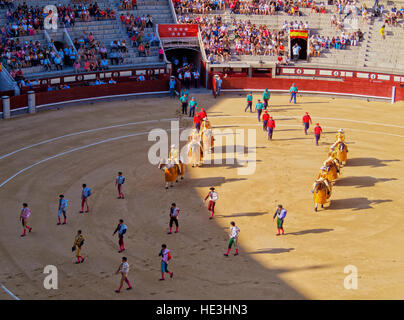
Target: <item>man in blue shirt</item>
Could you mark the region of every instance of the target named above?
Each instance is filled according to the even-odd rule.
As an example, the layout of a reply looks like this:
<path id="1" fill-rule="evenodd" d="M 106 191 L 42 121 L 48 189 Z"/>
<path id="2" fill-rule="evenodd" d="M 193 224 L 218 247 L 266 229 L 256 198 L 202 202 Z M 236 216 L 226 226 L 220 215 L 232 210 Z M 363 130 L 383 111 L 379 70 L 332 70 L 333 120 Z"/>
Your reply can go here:
<path id="1" fill-rule="evenodd" d="M 175 90 L 176 82 L 174 76 L 171 76 L 169 83 L 170 95 L 171 98 L 175 98 Z"/>
<path id="2" fill-rule="evenodd" d="M 246 101 L 247 101 L 247 105 L 245 109 L 245 113 L 248 109 L 249 107 L 250 109 L 250 114 L 252 111 L 252 106 L 253 96 L 251 91 L 247 96 Z"/>
<path id="3" fill-rule="evenodd" d="M 123 219 L 121 219 L 120 218 L 119 223 L 115 230 L 113 234 L 114 236 L 118 231 L 119 243 L 118 241 L 120 248 L 119 253 L 123 252 L 125 250 L 123 238 L 125 233 L 126 233 L 127 229 L 127 227 L 124 223 Z"/>
<path id="4" fill-rule="evenodd" d="M 61 216 L 63 213 L 64 219 L 63 225 L 64 224 L 66 224 L 66 212 L 67 204 L 68 200 L 65 199 L 63 194 L 61 194 L 60 196 L 59 194 L 59 198 L 58 215 L 58 221 L 57 225 L 60 225 L 61 223 L 60 218 L 61 220 Z"/>

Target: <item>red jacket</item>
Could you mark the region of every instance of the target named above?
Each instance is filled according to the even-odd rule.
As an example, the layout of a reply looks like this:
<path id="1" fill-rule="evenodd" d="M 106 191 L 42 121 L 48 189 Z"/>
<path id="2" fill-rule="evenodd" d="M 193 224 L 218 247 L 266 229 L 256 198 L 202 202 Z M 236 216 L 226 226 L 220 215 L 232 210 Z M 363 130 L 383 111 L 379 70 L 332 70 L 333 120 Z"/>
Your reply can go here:
<path id="1" fill-rule="evenodd" d="M 268 113 L 264 113 L 262 117 L 263 122 L 264 121 L 268 121 L 269 119 L 269 114 Z"/>
<path id="2" fill-rule="evenodd" d="M 314 129 L 314 133 L 317 134 L 321 134 L 322 132 L 322 128 L 320 126 L 316 126 Z"/>
<path id="3" fill-rule="evenodd" d="M 271 128 L 275 128 L 275 121 L 273 120 L 269 120 L 267 126 L 267 127 Z"/>
<path id="4" fill-rule="evenodd" d="M 194 118 L 193 122 L 196 123 L 201 123 L 201 120 L 199 116 L 197 114 Z"/>
<path id="5" fill-rule="evenodd" d="M 304 115 L 303 118 L 303 122 L 305 123 L 309 123 L 311 121 L 311 117 L 308 115 Z"/>

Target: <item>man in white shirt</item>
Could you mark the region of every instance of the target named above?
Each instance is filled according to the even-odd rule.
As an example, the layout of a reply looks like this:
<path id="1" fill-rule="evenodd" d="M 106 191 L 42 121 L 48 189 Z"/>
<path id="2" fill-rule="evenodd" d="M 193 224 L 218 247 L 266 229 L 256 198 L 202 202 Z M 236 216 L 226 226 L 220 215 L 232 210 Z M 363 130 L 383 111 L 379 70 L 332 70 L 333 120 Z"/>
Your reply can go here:
<path id="1" fill-rule="evenodd" d="M 231 250 L 232 245 L 234 244 L 235 246 L 235 251 L 236 249 L 234 256 L 237 256 L 238 254 L 238 238 L 240 230 L 235 224 L 236 223 L 232 221 L 230 224 L 231 225 L 230 230 L 230 237 L 227 252 L 224 254 L 227 258 Z"/>
<path id="2" fill-rule="evenodd" d="M 211 214 L 209 218 L 209 219 L 213 219 L 215 204 L 218 199 L 218 193 L 216 192 L 214 187 L 212 187 L 211 186 L 210 191 L 207 196 L 206 196 L 204 200 L 206 201 L 208 198 L 209 200 L 208 210 L 212 213 Z"/>
<path id="3" fill-rule="evenodd" d="M 119 294 L 124 282 L 126 282 L 128 286 L 127 290 L 131 290 L 132 288 L 132 287 L 127 276 L 128 276 L 129 268 L 129 264 L 127 263 L 127 259 L 126 257 L 122 257 L 122 261 L 116 273 L 117 274 L 121 273 L 121 279 L 119 288 L 116 290 L 114 291 Z"/>

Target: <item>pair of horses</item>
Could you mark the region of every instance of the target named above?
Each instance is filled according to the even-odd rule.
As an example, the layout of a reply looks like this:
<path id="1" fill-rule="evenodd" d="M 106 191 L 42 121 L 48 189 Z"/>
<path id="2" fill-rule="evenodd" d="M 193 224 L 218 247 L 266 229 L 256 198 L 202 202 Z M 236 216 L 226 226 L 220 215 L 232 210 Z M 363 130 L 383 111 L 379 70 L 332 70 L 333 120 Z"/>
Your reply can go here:
<path id="1" fill-rule="evenodd" d="M 188 140 L 187 148 L 188 154 L 188 161 L 193 167 L 197 166 L 200 167 L 203 162 L 203 155 L 208 154 L 209 150 L 213 150 L 213 136 L 211 128 L 206 126 L 201 129 L 200 133 L 194 129 L 191 134 Z M 177 154 L 178 153 L 175 149 L 175 152 L 172 152 L 170 157 L 168 160 L 162 159 L 159 164 L 159 169 L 163 170 L 165 179 L 165 188 L 167 189 L 174 186 L 174 182 L 178 182 L 178 177 L 184 180 L 185 170 L 185 164 L 179 156 L 173 156 L 173 153 Z"/>
<path id="2" fill-rule="evenodd" d="M 317 211 L 318 205 L 321 205 L 321 209 L 331 196 L 332 190 L 332 184 L 338 177 L 341 172 L 341 168 L 346 164 L 347 158 L 348 149 L 345 142 L 345 137 L 344 132 L 340 130 L 336 135 L 337 141 L 330 147 L 329 156 L 326 161 L 324 161 L 323 165 L 317 179 L 313 185 L 312 191 L 314 196 L 315 211 Z"/>

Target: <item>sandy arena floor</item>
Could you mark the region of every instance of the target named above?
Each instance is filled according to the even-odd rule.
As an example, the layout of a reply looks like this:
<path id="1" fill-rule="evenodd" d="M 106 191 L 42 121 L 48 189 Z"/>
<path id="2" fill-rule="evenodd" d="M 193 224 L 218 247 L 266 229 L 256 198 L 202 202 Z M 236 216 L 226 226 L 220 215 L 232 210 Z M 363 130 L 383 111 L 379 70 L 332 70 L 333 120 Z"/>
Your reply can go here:
<path id="1" fill-rule="evenodd" d="M 186 179 L 168 191 L 164 190 L 163 173 L 148 162 L 147 153 L 153 142 L 147 141 L 147 133 L 154 128 L 170 128 L 170 121 L 147 121 L 177 118 L 180 103 L 163 97 L 84 105 L 19 117 L 0 123 L 0 283 L 22 299 L 325 299 L 404 299 L 404 256 L 401 243 L 404 232 L 404 182 L 402 178 L 404 170 L 404 104 L 394 104 L 307 96 L 300 98 L 297 105 L 289 104 L 287 96 L 272 96 L 270 109 L 277 125 L 272 142 L 268 142 L 254 114 L 244 113 L 245 96 L 232 94 L 215 99 L 209 95 L 195 95 L 199 104 L 208 109 L 208 115 L 215 129 L 257 129 L 257 164 L 255 174 L 247 176 L 238 175 L 238 164 L 211 165 L 200 168 L 189 168 Z M 335 131 L 341 127 L 345 129 L 349 149 L 348 162 L 334 188 L 330 204 L 325 210 L 314 213 L 311 187 L 330 146 L 334 141 Z M 135 290 L 114 294 L 120 278 L 114 273 L 120 262 L 117 239 L 111 235 L 120 217 L 128 226 L 125 254 L 131 266 L 130 278 Z M 175 272 L 174 278 L 159 283 L 159 249 L 166 242 L 174 257 L 169 267 Z M 241 256 L 223 257 L 227 244 L 229 223 L 233 219 L 241 229 L 240 238 Z M 314 122 L 320 122 L 325 132 L 319 147 L 315 146 L 313 135 L 305 136 L 300 121 L 305 111 L 310 112 Z M 87 259 L 84 264 L 75 265 L 71 247 L 75 233 L 80 228 L 87 239 L 83 251 Z M 33 232 L 24 238 L 20 238 L 21 228 L 18 218 L 22 202 L 27 202 L 31 208 Z M 46 265 L 56 265 L 59 272 L 59 290 L 43 289 L 43 270 Z M 168 208 L 174 200 L 180 208 L 180 234 L 168 235 Z M 289 211 L 285 222 L 286 236 L 276 237 L 276 226 L 272 216 L 279 202 Z M 215 219 L 208 221 L 208 212 L 202 198 L 213 185 L 219 193 Z M 352 264 L 358 268 L 358 290 L 344 289 L 344 267 Z M 56 226 L 58 196 L 62 192 L 68 200 L 68 225 Z M 87 183 L 92 189 L 90 214 L 79 214 L 82 183 Z M 126 200 L 117 200 L 114 180 L 118 170 L 124 171 Z M 9 153 L 45 140 L 64 136 L 15 153 Z M 12 299 L 4 290 L 0 290 L 0 299 Z M 181 120 L 181 126 L 193 124 L 190 120 Z M 254 105 L 259 96 L 254 95 Z"/>

